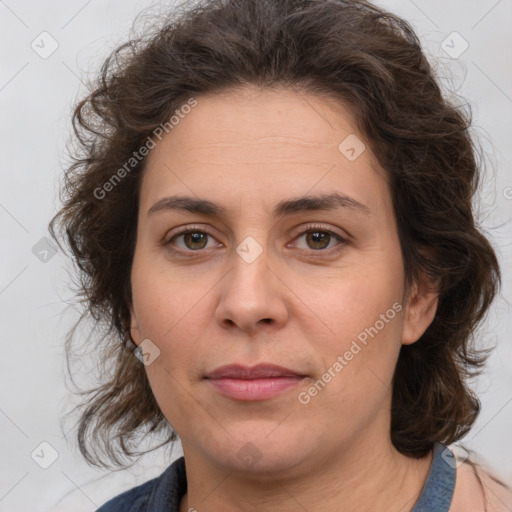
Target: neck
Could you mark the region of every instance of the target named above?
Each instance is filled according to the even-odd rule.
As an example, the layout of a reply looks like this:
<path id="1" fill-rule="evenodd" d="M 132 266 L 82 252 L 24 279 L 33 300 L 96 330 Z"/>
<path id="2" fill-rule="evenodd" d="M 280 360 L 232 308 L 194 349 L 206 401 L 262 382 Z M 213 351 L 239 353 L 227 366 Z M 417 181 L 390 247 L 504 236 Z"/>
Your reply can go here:
<path id="1" fill-rule="evenodd" d="M 207 510 L 211 512 L 254 512 L 262 510 L 279 510 L 283 512 L 293 512 L 300 510 L 331 512 L 356 512 L 375 511 L 377 502 L 379 510 L 393 510 L 410 511 L 419 497 L 431 466 L 432 455 L 419 459 L 413 459 L 400 454 L 388 438 L 375 443 L 353 441 L 347 448 L 314 460 L 310 459 L 286 472 L 259 474 L 255 477 L 241 475 L 236 471 L 211 465 L 194 451 L 183 449 L 185 454 L 188 489 L 180 505 L 180 512 Z"/>

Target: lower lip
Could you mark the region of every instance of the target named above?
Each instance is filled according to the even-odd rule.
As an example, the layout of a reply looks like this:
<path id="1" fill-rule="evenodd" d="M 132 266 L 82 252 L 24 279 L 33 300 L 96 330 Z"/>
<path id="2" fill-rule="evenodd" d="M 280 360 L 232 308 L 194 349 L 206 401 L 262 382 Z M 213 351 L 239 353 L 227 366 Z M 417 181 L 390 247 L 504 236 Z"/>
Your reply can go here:
<path id="1" fill-rule="evenodd" d="M 297 377 L 279 377 L 255 379 L 236 379 L 232 378 L 208 379 L 215 390 L 228 397 L 239 400 L 251 401 L 264 400 L 277 396 L 294 387 L 304 379 L 298 375 Z"/>

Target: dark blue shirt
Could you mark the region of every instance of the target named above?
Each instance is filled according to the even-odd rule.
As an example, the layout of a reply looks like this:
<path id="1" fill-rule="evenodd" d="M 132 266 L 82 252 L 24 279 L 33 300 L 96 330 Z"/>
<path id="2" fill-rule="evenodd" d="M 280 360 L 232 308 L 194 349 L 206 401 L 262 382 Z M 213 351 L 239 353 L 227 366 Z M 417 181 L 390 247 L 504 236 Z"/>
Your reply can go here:
<path id="1" fill-rule="evenodd" d="M 187 492 L 187 484 L 184 458 L 182 457 L 172 463 L 160 476 L 127 491 L 112 499 L 97 510 L 97 512 L 179 512 L 180 503 L 182 498 Z M 422 492 L 419 498 L 411 512 L 448 512 L 452 498 L 455 484 L 456 470 L 455 460 L 451 451 L 441 443 L 436 443 L 434 448 L 432 465 Z"/>

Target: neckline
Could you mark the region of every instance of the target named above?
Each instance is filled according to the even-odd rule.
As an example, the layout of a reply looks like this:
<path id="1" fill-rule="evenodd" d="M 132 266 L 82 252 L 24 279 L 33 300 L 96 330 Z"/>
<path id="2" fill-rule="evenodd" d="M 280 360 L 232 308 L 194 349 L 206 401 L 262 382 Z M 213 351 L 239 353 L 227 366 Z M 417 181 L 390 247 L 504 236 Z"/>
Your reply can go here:
<path id="1" fill-rule="evenodd" d="M 440 442 L 435 442 L 433 449 L 433 458 L 431 467 L 422 491 L 411 512 L 449 512 L 449 508 L 452 500 L 455 486 L 456 474 L 456 461 L 454 456 L 450 449 Z"/>
<path id="2" fill-rule="evenodd" d="M 433 457 L 431 467 L 422 491 L 411 512 L 448 512 L 453 496 L 456 477 L 456 462 L 453 454 L 448 447 L 439 442 L 435 442 L 433 448 Z M 179 512 L 181 500 L 187 491 L 187 482 L 184 456 L 175 460 L 164 473 L 148 502 L 149 510 L 168 510 L 172 512 Z"/>

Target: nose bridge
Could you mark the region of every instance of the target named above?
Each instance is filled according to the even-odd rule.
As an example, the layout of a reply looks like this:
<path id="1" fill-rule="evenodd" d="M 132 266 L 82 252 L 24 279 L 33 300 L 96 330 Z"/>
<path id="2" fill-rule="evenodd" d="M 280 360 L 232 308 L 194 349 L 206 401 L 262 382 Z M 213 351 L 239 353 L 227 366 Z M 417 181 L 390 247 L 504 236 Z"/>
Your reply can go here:
<path id="1" fill-rule="evenodd" d="M 231 270 L 223 281 L 222 290 L 216 314 L 218 322 L 225 327 L 235 325 L 244 330 L 252 330 L 259 324 L 265 324 L 272 323 L 280 325 L 286 321 L 287 311 L 278 281 L 269 267 L 270 260 L 268 251 L 252 237 L 247 237 L 237 246 L 236 251 L 232 255 L 232 265 Z"/>

